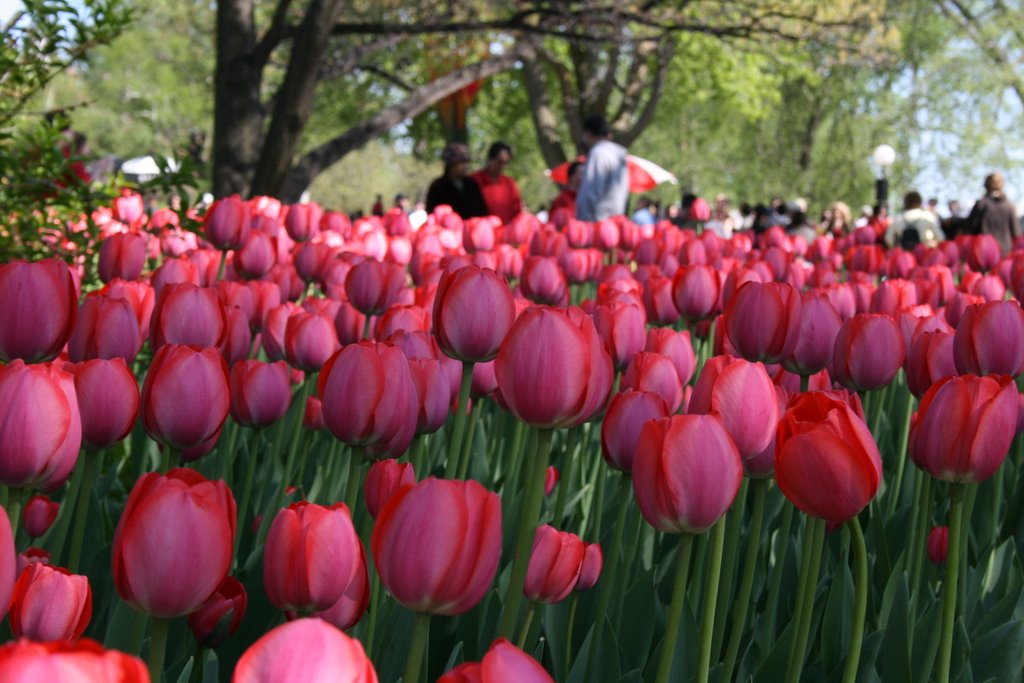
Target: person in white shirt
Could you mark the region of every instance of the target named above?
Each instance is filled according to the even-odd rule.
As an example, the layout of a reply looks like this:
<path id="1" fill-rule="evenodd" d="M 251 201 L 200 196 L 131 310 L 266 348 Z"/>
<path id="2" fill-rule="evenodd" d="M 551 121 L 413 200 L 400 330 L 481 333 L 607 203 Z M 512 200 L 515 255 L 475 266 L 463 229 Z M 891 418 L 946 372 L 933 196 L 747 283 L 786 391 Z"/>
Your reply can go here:
<path id="1" fill-rule="evenodd" d="M 900 246 L 908 251 L 921 242 L 932 248 L 945 239 L 944 235 L 936 215 L 923 206 L 922 196 L 917 191 L 910 191 L 904 197 L 904 210 L 893 219 L 887 228 L 884 238 L 886 245 L 890 247 Z"/>
<path id="2" fill-rule="evenodd" d="M 584 166 L 583 177 L 576 199 L 576 218 L 585 221 L 597 221 L 624 214 L 629 194 L 629 174 L 627 164 L 627 149 L 611 141 L 611 131 L 606 120 L 598 114 L 587 118 L 583 125 L 584 144 L 588 147 L 587 159 Z"/>

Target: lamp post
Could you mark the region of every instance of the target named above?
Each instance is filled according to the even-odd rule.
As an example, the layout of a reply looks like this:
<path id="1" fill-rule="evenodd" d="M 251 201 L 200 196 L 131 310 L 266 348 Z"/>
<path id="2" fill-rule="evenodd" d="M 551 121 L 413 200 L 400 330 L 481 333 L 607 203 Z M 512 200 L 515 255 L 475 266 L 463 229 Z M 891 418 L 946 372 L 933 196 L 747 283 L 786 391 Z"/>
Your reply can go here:
<path id="1" fill-rule="evenodd" d="M 881 206 L 887 205 L 888 195 L 888 187 L 887 168 L 894 164 L 896 153 L 892 146 L 885 144 L 881 144 L 874 149 L 872 153 L 872 159 L 879 169 L 879 175 L 876 181 L 876 203 Z"/>

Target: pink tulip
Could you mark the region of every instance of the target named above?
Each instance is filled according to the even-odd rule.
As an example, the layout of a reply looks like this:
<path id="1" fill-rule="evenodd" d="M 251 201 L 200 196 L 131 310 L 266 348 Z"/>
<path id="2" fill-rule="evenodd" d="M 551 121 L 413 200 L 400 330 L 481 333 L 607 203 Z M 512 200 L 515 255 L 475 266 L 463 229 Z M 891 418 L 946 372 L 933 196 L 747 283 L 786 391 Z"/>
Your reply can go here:
<path id="1" fill-rule="evenodd" d="M 208 599 L 195 611 L 189 615 L 188 626 L 196 640 L 203 648 L 218 648 L 226 638 L 238 630 L 247 609 L 247 594 L 243 584 L 233 577 L 227 576 Z"/>
<path id="2" fill-rule="evenodd" d="M 642 351 L 634 355 L 622 376 L 620 387 L 624 390 L 631 389 L 653 392 L 664 399 L 670 413 L 677 412 L 683 400 L 683 390 L 677 370 L 669 358 L 653 352 Z"/>
<path id="3" fill-rule="evenodd" d="M 242 245 L 234 253 L 232 264 L 236 273 L 240 276 L 247 279 L 259 278 L 269 273 L 275 264 L 277 258 L 274 239 L 264 230 L 252 230 Z"/>
<path id="4" fill-rule="evenodd" d="M 14 636 L 42 642 L 55 641 L 75 641 L 82 635 L 92 616 L 92 593 L 88 580 L 85 576 L 73 574 L 66 569 L 42 564 L 32 564 L 21 573 L 15 586 L 10 606 L 9 621 Z"/>
<path id="5" fill-rule="evenodd" d="M 100 244 L 98 270 L 100 279 L 106 284 L 116 277 L 126 280 L 138 280 L 145 265 L 146 255 L 146 236 L 138 232 L 115 233 L 105 238 Z"/>
<path id="6" fill-rule="evenodd" d="M 688 412 L 692 414 L 714 414 L 719 416 L 735 443 L 742 460 L 753 458 L 767 448 L 774 438 L 780 417 L 775 387 L 762 364 L 723 356 L 717 356 L 706 362 L 695 386 L 688 405 Z"/>
<path id="7" fill-rule="evenodd" d="M 1017 301 L 998 301 L 969 306 L 965 308 L 956 328 L 953 350 L 956 367 L 960 373 L 1018 375 L 1024 367 L 1024 312 Z"/>
<path id="8" fill-rule="evenodd" d="M 644 348 L 645 340 L 646 314 L 642 308 L 634 305 L 620 302 L 614 302 L 597 306 L 594 313 L 594 322 L 598 332 L 611 352 L 615 369 L 621 371 L 628 365 L 634 356 Z"/>
<path id="9" fill-rule="evenodd" d="M 43 495 L 33 495 L 25 505 L 23 513 L 23 526 L 30 537 L 37 538 L 45 534 L 56 519 L 60 509 L 60 504 Z"/>
<path id="10" fill-rule="evenodd" d="M 400 603 L 414 611 L 455 616 L 474 607 L 490 588 L 496 574 L 501 548 L 501 507 L 499 497 L 474 481 L 439 480 L 431 477 L 418 484 L 403 486 L 388 499 L 377 518 L 372 537 L 372 550 L 382 583 Z"/>
<path id="11" fill-rule="evenodd" d="M 831 363 L 834 351 L 835 341 L 842 324 L 841 317 L 824 293 L 816 292 L 809 292 L 802 295 L 800 320 L 797 340 L 792 353 L 783 363 L 786 368 L 795 373 L 805 375 L 812 375 L 828 367 Z"/>
<path id="12" fill-rule="evenodd" d="M 141 348 L 143 337 L 139 329 L 139 321 L 133 308 L 128 300 L 97 294 L 92 294 L 83 300 L 78 313 L 78 321 L 68 343 L 68 358 L 74 362 L 97 358 L 121 358 L 128 362 L 133 361 Z"/>
<path id="13" fill-rule="evenodd" d="M 230 411 L 233 419 L 240 424 L 249 427 L 263 428 L 273 424 L 286 415 L 291 401 L 288 366 L 284 362 L 266 363 L 254 360 L 237 362 L 232 366 L 229 378 L 230 398 Z"/>
<path id="14" fill-rule="evenodd" d="M 411 463 L 400 463 L 395 460 L 386 459 L 375 461 L 368 470 L 364 484 L 364 492 L 367 509 L 371 517 L 375 518 L 391 496 L 404 485 L 416 483 L 416 474 Z"/>
<path id="15" fill-rule="evenodd" d="M 5 362 L 20 359 L 28 363 L 35 363 L 54 359 L 61 351 L 73 332 L 76 322 L 78 293 L 69 268 L 63 261 L 51 258 L 32 263 L 13 261 L 0 265 L 0 319 L 4 320 L 0 328 L 0 361 Z"/>
<path id="16" fill-rule="evenodd" d="M 733 503 L 743 477 L 742 463 L 735 445 L 719 418 L 712 415 L 678 415 L 646 422 L 642 428 L 633 465 L 633 485 L 637 503 L 646 520 L 657 530 L 669 533 L 701 533 L 714 525 Z"/>
<path id="17" fill-rule="evenodd" d="M 532 302 L 543 305 L 562 306 L 569 305 L 569 284 L 565 274 L 555 257 L 551 256 L 531 256 L 525 260 L 520 283 L 523 295 Z"/>
<path id="18" fill-rule="evenodd" d="M 149 436 L 172 448 L 181 449 L 194 447 L 208 440 L 222 425 L 229 411 L 230 397 L 227 367 L 222 355 L 213 348 L 200 350 L 190 346 L 167 344 L 156 351 L 145 379 L 142 391 L 142 422 Z"/>
<path id="19" fill-rule="evenodd" d="M 606 462 L 613 468 L 627 472 L 631 472 L 641 429 L 647 421 L 667 417 L 670 413 L 667 405 L 660 395 L 647 391 L 626 390 L 613 396 L 602 422 L 601 434 L 602 454 Z"/>
<path id="20" fill-rule="evenodd" d="M 105 449 L 122 440 L 129 434 L 135 423 L 140 403 L 138 385 L 135 377 L 122 358 L 110 360 L 95 359 L 69 366 L 73 372 L 82 423 L 82 444 L 84 448 L 94 451 Z"/>
<path id="21" fill-rule="evenodd" d="M 288 318 L 285 331 L 285 350 L 288 361 L 292 366 L 307 372 L 317 372 L 340 347 L 334 327 L 329 319 L 321 315 L 298 312 Z"/>
<path id="22" fill-rule="evenodd" d="M 472 662 L 463 664 L 444 674 L 436 683 L 553 683 L 553 679 L 537 661 L 507 640 L 503 638 L 495 641 L 480 663 Z"/>
<path id="23" fill-rule="evenodd" d="M 236 195 L 217 200 L 207 211 L 204 222 L 206 239 L 217 248 L 222 250 L 237 249 L 244 243 L 249 231 L 249 227 L 251 222 L 249 205 Z"/>
<path id="24" fill-rule="evenodd" d="M 751 361 L 779 362 L 791 356 L 798 340 L 802 310 L 799 293 L 789 284 L 771 282 L 762 284 L 750 282 L 738 289 L 726 308 L 723 319 L 726 337 L 739 356 Z"/>
<path id="25" fill-rule="evenodd" d="M 674 275 L 672 288 L 673 298 L 677 309 L 682 317 L 690 323 L 711 318 L 720 310 L 722 281 L 720 273 L 711 267 L 704 265 L 694 265 L 681 268 Z"/>
<path id="26" fill-rule="evenodd" d="M 434 300 L 433 315 L 434 334 L 442 351 L 447 355 L 458 360 L 477 363 L 492 360 L 497 354 L 500 346 L 515 320 L 515 307 L 511 293 L 505 280 L 495 272 L 472 266 L 465 266 L 453 272 L 445 272 L 441 277 Z"/>
<path id="27" fill-rule="evenodd" d="M 4 418 L 0 422 L 0 483 L 13 488 L 27 487 L 50 492 L 61 486 L 74 468 L 82 439 L 82 426 L 73 375 L 53 365 L 26 365 L 19 359 L 0 369 L 0 405 L 4 406 Z"/>
<path id="28" fill-rule="evenodd" d="M 140 611 L 158 618 L 172 618 L 193 612 L 211 596 L 226 576 L 231 562 L 236 526 L 236 507 L 231 491 L 223 481 L 210 482 L 193 469 L 172 469 L 165 475 L 150 473 L 140 478 L 133 488 L 123 510 L 114 536 L 112 570 L 115 585 L 121 598 Z"/>
<path id="29" fill-rule="evenodd" d="M 151 338 L 155 349 L 167 344 L 189 344 L 200 348 L 219 347 L 224 341 L 227 331 L 227 321 L 226 314 L 215 289 L 198 287 L 188 283 L 168 284 L 159 292 L 152 321 Z"/>
<path id="30" fill-rule="evenodd" d="M 862 391 L 878 389 L 889 384 L 902 366 L 905 356 L 904 338 L 893 318 L 880 314 L 859 314 L 844 322 L 836 338 L 833 359 L 834 379 L 851 390 Z"/>
<path id="31" fill-rule="evenodd" d="M 349 272 L 345 282 L 345 290 L 352 305 L 364 315 L 380 315 L 392 304 L 396 302 L 401 291 L 406 286 L 405 273 L 401 267 L 394 264 L 384 264 L 371 258 L 355 265 Z"/>
<path id="32" fill-rule="evenodd" d="M 81 683 L 150 683 L 150 678 L 145 664 L 137 658 L 114 650 L 106 650 L 94 641 L 83 639 L 73 643 L 60 642 L 36 643 L 26 640 L 19 640 L 0 647 L 0 679 L 7 683 L 35 683 L 42 681 Z"/>
<path id="33" fill-rule="evenodd" d="M 669 328 L 652 328 L 647 331 L 646 343 L 643 350 L 657 353 L 669 358 L 675 367 L 679 376 L 681 385 L 688 385 L 696 369 L 696 359 L 689 331 L 676 331 Z"/>
<path id="34" fill-rule="evenodd" d="M 378 679 L 373 666 L 359 641 L 349 637 L 335 627 L 319 619 L 300 619 L 277 627 L 264 635 L 245 651 L 239 660 L 232 679 L 232 683 L 377 683 Z"/>
<path id="35" fill-rule="evenodd" d="M 573 533 L 559 531 L 545 524 L 536 529 L 524 586 L 524 594 L 528 600 L 549 603 L 557 603 L 565 599 L 577 584 L 580 574 L 584 557 L 584 546 L 582 540 Z"/>

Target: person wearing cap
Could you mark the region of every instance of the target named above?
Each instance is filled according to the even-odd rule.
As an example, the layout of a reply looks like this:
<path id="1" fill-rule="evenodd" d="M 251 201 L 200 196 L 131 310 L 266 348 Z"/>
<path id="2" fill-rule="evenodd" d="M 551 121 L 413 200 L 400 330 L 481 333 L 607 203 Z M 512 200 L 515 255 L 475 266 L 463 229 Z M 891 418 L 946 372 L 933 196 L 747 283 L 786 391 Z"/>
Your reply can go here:
<path id="1" fill-rule="evenodd" d="M 583 143 L 589 149 L 583 172 L 583 177 L 576 200 L 576 218 L 585 221 L 597 221 L 624 214 L 629 194 L 629 174 L 627 164 L 627 149 L 611 141 L 611 129 L 602 115 L 591 115 L 583 122 Z"/>
<path id="2" fill-rule="evenodd" d="M 454 212 L 464 219 L 485 216 L 489 213 L 478 185 L 469 175 L 469 171 L 471 159 L 466 145 L 459 143 L 449 143 L 442 152 L 442 159 L 444 163 L 444 175 L 433 181 L 428 190 L 426 204 L 426 209 L 429 214 L 437 207 L 443 205 L 450 205 Z"/>
<path id="3" fill-rule="evenodd" d="M 500 218 L 503 224 L 509 224 L 523 209 L 519 190 L 514 180 L 503 172 L 511 160 L 511 148 L 506 142 L 497 141 L 490 146 L 485 166 L 470 176 L 479 186 L 489 213 Z"/>
<path id="4" fill-rule="evenodd" d="M 1014 205 L 1009 201 L 1004 193 L 1004 177 L 997 172 L 986 176 L 984 183 L 986 194 L 976 202 L 969 216 L 965 222 L 966 232 L 974 234 L 990 234 L 997 240 L 1004 254 L 1012 251 L 1014 238 L 1021 236 L 1021 229 Z"/>

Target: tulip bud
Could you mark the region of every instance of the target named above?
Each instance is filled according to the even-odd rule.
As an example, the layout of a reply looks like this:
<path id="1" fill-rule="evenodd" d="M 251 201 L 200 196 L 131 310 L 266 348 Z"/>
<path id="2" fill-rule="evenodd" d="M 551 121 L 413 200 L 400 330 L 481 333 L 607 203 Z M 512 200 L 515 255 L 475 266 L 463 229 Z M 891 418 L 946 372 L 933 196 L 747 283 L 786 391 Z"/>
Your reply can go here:
<path id="1" fill-rule="evenodd" d="M 346 635 L 335 627 L 319 619 L 300 619 L 279 626 L 264 635 L 245 651 L 237 663 L 232 681 L 238 683 L 377 683 L 378 679 L 373 666 L 359 641 Z"/>
<path id="2" fill-rule="evenodd" d="M 441 349 L 446 355 L 459 360 L 477 363 L 492 360 L 497 354 L 500 346 L 515 320 L 515 306 L 507 282 L 495 272 L 473 266 L 465 266 L 453 272 L 443 272 L 434 300 L 433 315 L 434 333 Z"/>
<path id="3" fill-rule="evenodd" d="M 156 306 L 152 320 L 151 342 L 155 349 L 167 344 L 185 344 L 202 348 L 222 346 L 227 333 L 227 319 L 225 310 L 218 297 L 215 289 L 198 287 L 188 283 L 166 285 L 157 296 Z"/>
<path id="4" fill-rule="evenodd" d="M 601 547 L 598 543 L 584 543 L 584 555 L 579 578 L 575 587 L 576 591 L 586 591 L 593 587 L 599 579 L 602 572 L 604 559 Z"/>
<path id="5" fill-rule="evenodd" d="M 99 251 L 98 275 L 105 284 L 116 278 L 131 281 L 139 278 L 145 265 L 146 255 L 146 237 L 142 232 L 129 232 L 112 234 L 102 240 Z"/>
<path id="6" fill-rule="evenodd" d="M 647 331 L 646 343 L 643 350 L 660 354 L 669 358 L 677 370 L 682 387 L 688 385 L 696 369 L 696 359 L 689 331 L 676 331 L 669 328 L 652 328 Z"/>
<path id="7" fill-rule="evenodd" d="M 23 519 L 25 530 L 31 538 L 37 538 L 45 534 L 55 520 L 59 512 L 60 504 L 50 500 L 48 496 L 40 495 L 33 495 L 24 506 Z"/>
<path id="8" fill-rule="evenodd" d="M 595 327 L 611 352 L 615 369 L 620 371 L 626 368 L 635 355 L 644 349 L 645 341 L 646 314 L 642 308 L 621 302 L 598 305 L 594 313 Z"/>
<path id="9" fill-rule="evenodd" d="M 142 392 L 142 422 L 147 432 L 152 438 L 173 448 L 183 449 L 193 447 L 207 440 L 222 426 L 229 410 L 230 396 L 226 363 L 221 355 L 213 347 L 199 350 L 194 347 L 174 344 L 169 344 L 157 350 L 145 379 Z"/>
<path id="10" fill-rule="evenodd" d="M 677 412 L 683 400 L 683 388 L 677 370 L 669 358 L 653 352 L 642 351 L 635 354 L 622 376 L 620 385 L 623 390 L 649 391 L 662 397 L 665 401 L 670 413 Z"/>
<path id="11" fill-rule="evenodd" d="M 207 211 L 204 221 L 206 239 L 219 250 L 238 249 L 244 242 L 249 232 L 251 221 L 249 205 L 235 194 L 214 202 Z"/>
<path id="12" fill-rule="evenodd" d="M 957 326 L 954 341 L 954 357 L 957 370 L 962 374 L 999 374 L 1018 375 L 1024 365 L 1024 312 L 1017 301 L 1001 301 L 969 306 L 965 308 Z"/>
<path id="13" fill-rule="evenodd" d="M 351 581 L 358 565 L 358 557 L 363 551 L 346 504 L 338 503 L 327 507 L 299 501 L 278 512 L 269 530 L 263 555 L 263 583 L 270 601 L 279 609 L 306 612 L 325 610 L 337 601 Z"/>
<path id="14" fill-rule="evenodd" d="M 633 485 L 637 503 L 646 520 L 658 530 L 669 533 L 700 533 L 712 527 L 732 504 L 738 492 L 743 474 L 742 464 L 736 447 L 719 418 L 712 415 L 676 415 L 646 422 L 641 430 L 633 466 Z"/>
<path id="15" fill-rule="evenodd" d="M 172 469 L 165 475 L 150 473 L 140 478 L 133 488 L 123 510 L 114 535 L 112 570 L 115 585 L 122 599 L 140 611 L 158 618 L 171 618 L 192 613 L 212 595 L 227 575 L 231 563 L 236 526 L 236 507 L 232 493 L 223 481 L 211 482 L 193 469 Z"/>
<path id="16" fill-rule="evenodd" d="M 574 534 L 559 531 L 545 524 L 536 529 L 524 586 L 524 594 L 528 600 L 549 603 L 561 602 L 576 586 L 580 573 L 584 556 L 584 546 L 582 540 Z"/>
<path id="17" fill-rule="evenodd" d="M 673 300 L 681 316 L 688 322 L 694 322 L 711 318 L 720 310 L 722 281 L 720 273 L 710 266 L 700 265 L 682 267 L 675 273 L 672 286 Z"/>
<path id="18" fill-rule="evenodd" d="M 775 475 L 780 490 L 795 506 L 808 515 L 841 524 L 855 517 L 877 494 L 882 478 L 881 460 L 873 438 L 862 418 L 846 403 L 823 392 L 809 392 L 795 396 L 779 424 L 775 460 Z"/>
<path id="19" fill-rule="evenodd" d="M 545 476 L 544 491 L 546 496 L 550 496 L 558 482 L 560 478 L 560 474 L 557 468 L 553 466 L 548 466 Z"/>
<path id="20" fill-rule="evenodd" d="M 549 256 L 531 256 L 525 260 L 520 282 L 523 296 L 536 304 L 556 306 L 566 306 L 569 302 L 569 285 L 564 272 L 555 257 Z"/>
<path id="21" fill-rule="evenodd" d="M 372 550 L 382 583 L 400 603 L 415 611 L 447 615 L 461 614 L 475 606 L 489 589 L 496 574 L 501 548 L 501 507 L 499 497 L 474 481 L 439 480 L 432 477 L 418 484 L 404 486 L 391 496 L 378 515 L 372 537 Z M 408 553 L 410 547 L 421 548 L 424 552 Z"/>
<path id="22" fill-rule="evenodd" d="M 16 488 L 28 487 L 46 491 L 54 490 L 64 483 L 74 468 L 82 439 L 82 426 L 73 375 L 60 369 L 55 365 L 26 365 L 20 360 L 15 360 L 5 367 L 0 367 L 0 406 L 4 406 L 4 419 L 0 421 L 0 483 Z"/>
<path id="23" fill-rule="evenodd" d="M 75 641 L 82 635 L 92 616 L 92 593 L 87 577 L 76 575 L 61 567 L 54 567 L 44 564 L 31 564 L 21 573 L 15 586 L 10 606 L 9 623 L 15 637 L 44 642 L 53 641 Z"/>
<path id="24" fill-rule="evenodd" d="M 340 347 L 333 325 L 327 317 L 300 311 L 288 318 L 285 333 L 285 350 L 288 361 L 292 366 L 307 372 L 317 372 Z"/>
<path id="25" fill-rule="evenodd" d="M 387 459 L 374 462 L 368 470 L 364 484 L 364 491 L 367 510 L 371 516 L 375 519 L 390 497 L 402 486 L 416 483 L 416 474 L 411 463 L 400 463 L 396 460 Z"/>
<path id="26" fill-rule="evenodd" d="M 5 362 L 20 359 L 27 363 L 35 363 L 56 359 L 74 330 L 77 313 L 78 292 L 68 266 L 62 261 L 51 258 L 32 263 L 13 261 L 0 265 L 0 317 L 4 322 L 0 327 L 0 361 Z"/>
<path id="27" fill-rule="evenodd" d="M 325 621 L 344 631 L 353 628 L 360 620 L 365 613 L 369 604 L 370 594 L 370 585 L 365 554 L 361 547 L 358 559 L 358 565 L 349 583 L 344 590 L 340 598 L 330 607 L 325 610 L 313 613 L 312 615 Z"/>
<path id="28" fill-rule="evenodd" d="M 353 266 L 345 280 L 345 290 L 352 305 L 364 315 L 380 315 L 396 302 L 399 294 L 406 287 L 405 271 L 395 264 L 387 265 L 371 258 Z"/>
<path id="29" fill-rule="evenodd" d="M 235 577 L 227 576 L 208 599 L 188 617 L 188 625 L 198 643 L 205 648 L 218 648 L 225 639 L 237 631 L 245 614 L 247 606 L 247 594 L 243 585 Z"/>
<path id="30" fill-rule="evenodd" d="M 927 539 L 927 552 L 929 560 L 936 565 L 943 565 L 946 563 L 949 541 L 949 526 L 933 527 Z"/>
<path id="31" fill-rule="evenodd" d="M 77 324 L 68 342 L 68 358 L 74 362 L 97 358 L 121 358 L 128 362 L 132 362 L 140 350 L 143 338 L 139 328 L 139 321 L 130 301 L 100 294 L 92 294 L 84 299 L 79 309 Z"/>
<path id="32" fill-rule="evenodd" d="M 905 345 L 902 333 L 891 317 L 879 314 L 859 314 L 844 322 L 836 338 L 833 359 L 834 379 L 851 390 L 862 391 L 879 389 L 890 383 L 903 364 L 905 357 Z"/>
<path id="33" fill-rule="evenodd" d="M 775 388 L 763 365 L 725 356 L 716 356 L 705 363 L 689 402 L 688 412 L 692 414 L 717 414 L 732 437 L 743 460 L 755 457 L 772 443 L 780 416 Z"/>
<path id="34" fill-rule="evenodd" d="M 502 637 L 495 641 L 481 662 L 477 663 L 472 662 L 463 664 L 448 672 L 438 679 L 437 683 L 553 683 L 553 679 L 537 661 Z"/>
<path id="35" fill-rule="evenodd" d="M 762 283 L 749 282 L 738 288 L 723 313 L 723 324 L 727 340 L 740 356 L 748 360 L 775 363 L 790 357 L 797 343 L 801 318 L 801 302 L 799 294 L 790 284 L 772 282 Z"/>
<path id="36" fill-rule="evenodd" d="M 245 360 L 232 365 L 229 380 L 231 401 L 230 410 L 233 419 L 240 424 L 249 427 L 261 428 L 269 426 L 281 419 L 287 413 L 291 400 L 291 391 L 288 366 L 284 362 L 266 363 L 255 360 Z"/>
<path id="37" fill-rule="evenodd" d="M 610 402 L 602 424 L 601 434 L 602 454 L 606 462 L 613 468 L 627 472 L 631 472 L 641 429 L 646 422 L 654 419 L 668 417 L 670 413 L 667 405 L 661 396 L 652 392 L 628 390 L 615 395 Z"/>
<path id="38" fill-rule="evenodd" d="M 82 424 L 82 444 L 84 448 L 94 451 L 105 449 L 122 440 L 131 432 L 138 414 L 140 400 L 137 380 L 123 359 L 117 358 L 110 360 L 94 359 L 75 364 L 72 368 Z"/>

